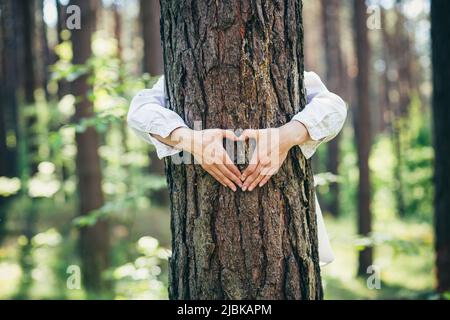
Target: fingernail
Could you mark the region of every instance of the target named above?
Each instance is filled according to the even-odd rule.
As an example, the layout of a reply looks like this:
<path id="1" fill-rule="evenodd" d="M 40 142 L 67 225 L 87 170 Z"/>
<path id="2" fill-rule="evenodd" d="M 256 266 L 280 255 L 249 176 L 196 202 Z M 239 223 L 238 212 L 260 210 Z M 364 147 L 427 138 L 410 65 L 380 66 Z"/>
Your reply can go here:
<path id="1" fill-rule="evenodd" d="M 247 190 L 247 186 L 243 186 L 242 190 L 245 191 Z"/>

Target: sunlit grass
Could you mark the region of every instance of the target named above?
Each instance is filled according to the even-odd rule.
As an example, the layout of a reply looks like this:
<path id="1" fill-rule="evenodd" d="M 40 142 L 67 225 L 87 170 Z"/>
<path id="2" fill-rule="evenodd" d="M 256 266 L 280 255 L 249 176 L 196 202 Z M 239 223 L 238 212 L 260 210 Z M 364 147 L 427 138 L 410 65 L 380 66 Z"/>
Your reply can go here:
<path id="1" fill-rule="evenodd" d="M 370 290 L 367 286 L 366 281 L 370 274 L 365 278 L 356 278 L 357 262 L 357 251 L 353 241 L 355 233 L 355 223 L 349 219 L 336 220 L 332 219 L 326 219 L 327 227 L 331 237 L 336 259 L 332 264 L 323 268 L 322 273 L 324 279 L 325 299 L 411 299 L 423 297 L 432 292 L 434 283 L 433 262 L 434 256 L 432 244 L 432 231 L 430 225 L 401 220 L 392 218 L 388 221 L 384 220 L 378 221 L 375 225 L 375 231 L 403 240 L 409 241 L 417 247 L 417 252 L 413 253 L 398 252 L 389 245 L 384 244 L 375 248 L 374 264 L 381 268 L 381 289 Z"/>
<path id="2" fill-rule="evenodd" d="M 407 220 L 403 221 L 392 216 L 387 219 L 377 219 L 374 226 L 375 231 L 416 244 L 417 252 L 410 253 L 398 252 L 387 243 L 376 247 L 374 263 L 381 268 L 381 290 L 369 290 L 366 284 L 367 278 L 356 278 L 357 258 L 357 252 L 354 241 L 355 237 L 355 220 L 350 218 L 333 219 L 326 216 L 326 223 L 336 258 L 334 262 L 322 269 L 322 273 L 326 299 L 412 299 L 428 297 L 434 287 L 434 264 L 433 241 L 431 225 Z M 83 290 L 66 290 L 64 276 L 60 280 L 55 273 L 55 265 L 76 263 L 76 260 L 64 261 L 58 260 L 58 246 L 43 246 L 34 250 L 33 256 L 35 264 L 33 272 L 33 284 L 30 290 L 30 298 L 37 299 L 55 298 L 82 299 L 86 297 Z M 9 299 L 14 297 L 20 280 L 21 270 L 17 262 L 20 248 L 18 241 L 11 238 L 0 250 L 0 299 Z M 169 224 L 169 216 L 166 209 L 153 208 L 144 214 L 138 214 L 136 222 L 133 227 L 133 232 L 140 234 L 146 233 L 161 240 L 167 248 L 170 239 Z M 158 294 L 144 294 L 148 284 L 141 281 L 136 281 L 132 279 L 122 280 L 116 284 L 116 299 L 142 299 L 167 298 L 167 291 L 164 287 L 157 290 Z"/>

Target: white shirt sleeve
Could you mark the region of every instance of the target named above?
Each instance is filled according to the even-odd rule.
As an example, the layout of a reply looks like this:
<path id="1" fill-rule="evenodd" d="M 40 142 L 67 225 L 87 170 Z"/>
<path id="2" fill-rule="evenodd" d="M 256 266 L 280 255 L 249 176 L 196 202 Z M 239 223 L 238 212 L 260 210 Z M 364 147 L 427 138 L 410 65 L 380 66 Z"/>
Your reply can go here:
<path id="1" fill-rule="evenodd" d="M 303 110 L 293 117 L 293 119 L 300 122 L 305 125 L 312 139 L 300 145 L 300 147 L 305 157 L 310 158 L 315 152 L 319 145 L 332 139 L 337 135 L 342 128 L 346 117 L 347 111 L 345 103 L 339 96 L 330 92 L 322 82 L 318 75 L 312 72 L 305 72 L 304 78 L 307 95 L 307 105 Z M 180 127 L 187 127 L 182 118 L 175 112 L 165 107 L 164 76 L 162 76 L 151 89 L 145 89 L 138 93 L 132 100 L 127 119 L 129 127 L 139 136 L 149 143 L 153 144 L 156 148 L 157 154 L 160 159 L 180 152 L 181 151 L 163 143 L 152 137 L 151 134 L 156 134 L 165 138 L 174 130 Z"/>
<path id="2" fill-rule="evenodd" d="M 175 112 L 165 107 L 164 76 L 162 76 L 151 89 L 146 89 L 139 92 L 133 99 L 131 103 L 127 118 L 128 125 L 136 134 L 147 142 L 155 146 L 157 154 L 160 159 L 179 153 L 180 150 L 167 145 L 154 138 L 151 134 L 155 134 L 164 138 L 168 137 L 173 130 L 182 127 L 187 127 L 182 118 Z"/>
<path id="3" fill-rule="evenodd" d="M 305 125 L 311 138 L 310 140 L 300 145 L 302 151 L 306 158 L 310 158 L 315 152 L 319 145 L 323 143 L 331 140 L 339 133 L 343 126 L 347 115 L 347 108 L 345 102 L 337 95 L 329 91 L 323 83 L 318 75 L 313 72 L 305 72 L 304 78 L 307 95 L 307 104 L 303 110 L 293 117 L 292 119 L 300 122 Z"/>

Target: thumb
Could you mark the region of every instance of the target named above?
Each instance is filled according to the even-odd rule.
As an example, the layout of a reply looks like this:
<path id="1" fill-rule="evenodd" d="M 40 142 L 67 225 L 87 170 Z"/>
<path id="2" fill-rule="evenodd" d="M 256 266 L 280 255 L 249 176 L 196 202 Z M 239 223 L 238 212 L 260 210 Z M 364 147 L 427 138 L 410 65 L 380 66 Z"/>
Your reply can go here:
<path id="1" fill-rule="evenodd" d="M 256 139 L 258 135 L 258 130 L 251 129 L 247 129 L 242 132 L 239 138 L 239 141 L 245 141 L 249 139 Z"/>
<path id="2" fill-rule="evenodd" d="M 227 139 L 229 139 L 233 141 L 238 141 L 238 138 L 232 130 L 223 130 L 223 137 Z"/>

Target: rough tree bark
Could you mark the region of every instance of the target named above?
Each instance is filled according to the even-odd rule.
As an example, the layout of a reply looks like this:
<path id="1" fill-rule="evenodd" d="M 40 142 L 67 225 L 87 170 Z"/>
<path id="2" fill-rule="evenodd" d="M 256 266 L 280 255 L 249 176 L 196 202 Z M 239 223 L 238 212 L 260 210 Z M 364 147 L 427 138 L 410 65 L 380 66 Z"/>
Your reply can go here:
<path id="1" fill-rule="evenodd" d="M 325 43 L 326 73 L 327 84 L 332 92 L 345 92 L 344 86 L 347 79 L 344 79 L 345 75 L 341 48 L 340 17 L 339 17 L 341 2 L 337 0 L 322 0 L 321 4 L 323 25 L 323 38 Z M 340 134 L 328 143 L 327 166 L 327 171 L 335 175 L 338 175 L 340 156 Z M 339 214 L 339 183 L 331 183 L 330 188 L 330 200 L 327 206 L 328 211 L 336 218 Z"/>
<path id="2" fill-rule="evenodd" d="M 358 198 L 358 233 L 363 236 L 368 236 L 371 231 L 371 210 L 370 206 L 371 200 L 370 172 L 369 167 L 369 158 L 371 146 L 371 136 L 369 96 L 369 75 L 370 49 L 368 37 L 368 29 L 366 24 L 367 18 L 367 8 L 365 0 L 354 0 L 354 13 L 355 43 L 357 59 L 358 72 L 356 80 L 357 98 L 357 107 L 354 108 L 355 114 L 354 120 L 358 159 L 359 175 Z M 372 263 L 372 247 L 367 247 L 359 253 L 358 275 L 367 275 L 367 269 Z"/>
<path id="3" fill-rule="evenodd" d="M 443 0 L 433 0 L 431 4 L 432 60 L 434 69 L 433 76 L 433 84 L 434 88 L 433 101 L 434 136 L 435 158 L 435 171 L 434 175 L 435 185 L 435 222 L 436 238 L 435 242 L 436 254 L 437 286 L 438 291 L 443 293 L 450 291 L 450 178 L 450 143 L 449 139 L 450 133 L 449 125 L 450 121 L 450 92 L 448 88 L 450 81 L 450 45 L 448 39 L 448 30 L 450 30 L 450 21 L 448 15 L 450 11 L 450 2 Z"/>
<path id="4" fill-rule="evenodd" d="M 103 195 L 101 185 L 102 176 L 98 151 L 99 136 L 93 127 L 89 127 L 85 132 L 76 134 L 77 152 L 76 163 L 77 167 L 79 199 L 80 205 L 80 215 L 89 214 L 92 210 L 99 209 L 103 204 Z M 89 294 L 104 294 L 108 288 L 108 283 L 102 278 L 102 272 L 106 270 L 109 265 L 109 243 L 108 222 L 104 219 L 98 221 L 93 227 L 83 227 L 80 231 L 80 252 L 83 268 L 83 282 Z M 73 64 L 84 64 L 91 55 L 91 41 L 92 35 L 95 30 L 98 1 L 90 1 L 78 0 L 72 2 L 81 8 L 83 25 L 81 29 L 72 31 L 72 39 L 74 49 Z M 78 121 L 83 118 L 93 117 L 93 106 L 87 96 L 89 88 L 86 75 L 79 78 L 73 82 L 73 94 L 81 99 L 76 106 L 75 120 Z"/>
<path id="5" fill-rule="evenodd" d="M 233 192 L 223 187 L 197 165 L 177 165 L 169 158 L 166 169 L 171 201 L 172 255 L 170 262 L 170 285 L 169 294 L 171 299 L 322 299 L 322 294 L 314 198 L 313 177 L 309 161 L 305 160 L 299 148 L 293 148 L 278 174 L 265 187 L 249 192 Z M 203 0 L 195 1 L 161 0 L 162 30 L 167 94 L 170 108 L 180 114 L 192 129 L 195 121 L 201 121 L 203 128 L 258 128 L 277 127 L 287 122 L 304 107 L 302 2 L 298 0 L 272 1 L 231 0 L 214 2 Z"/>

